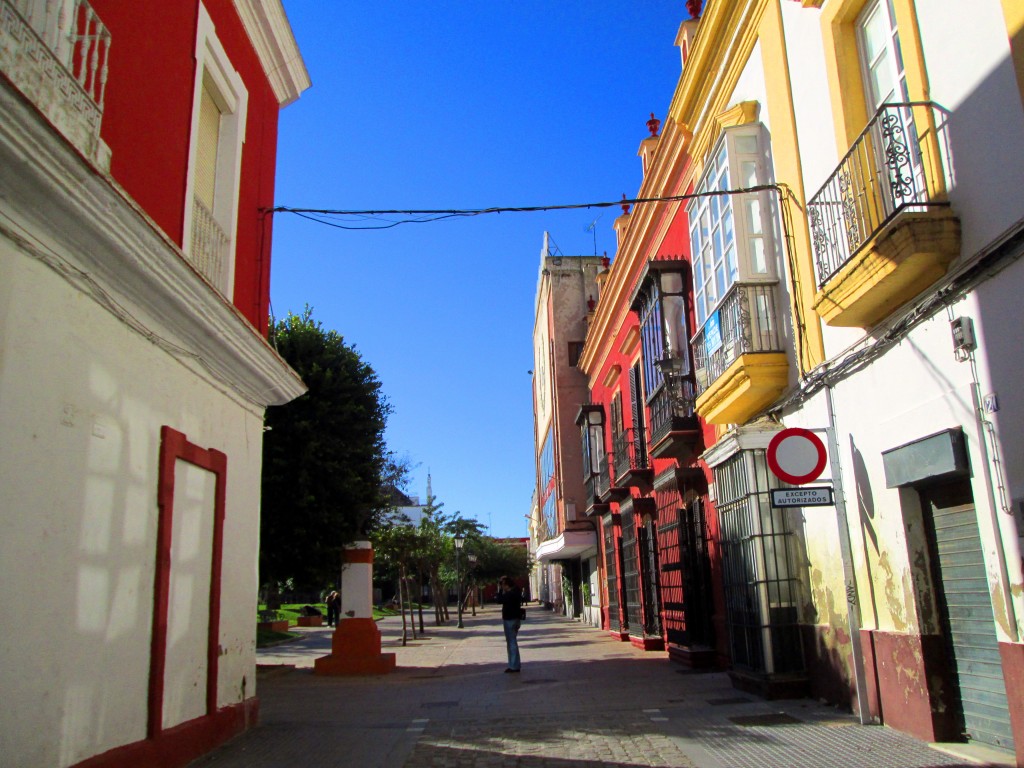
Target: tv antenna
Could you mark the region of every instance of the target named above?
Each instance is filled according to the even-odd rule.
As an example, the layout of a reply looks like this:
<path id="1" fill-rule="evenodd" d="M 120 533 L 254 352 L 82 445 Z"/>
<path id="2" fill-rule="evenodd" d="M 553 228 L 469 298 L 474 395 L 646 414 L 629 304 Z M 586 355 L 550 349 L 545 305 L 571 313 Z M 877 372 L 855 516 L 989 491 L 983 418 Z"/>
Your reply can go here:
<path id="1" fill-rule="evenodd" d="M 599 216 L 591 222 L 587 227 L 585 227 L 584 231 L 591 232 L 593 236 L 594 250 L 594 255 L 597 256 L 596 233 L 596 225 L 602 216 Z"/>

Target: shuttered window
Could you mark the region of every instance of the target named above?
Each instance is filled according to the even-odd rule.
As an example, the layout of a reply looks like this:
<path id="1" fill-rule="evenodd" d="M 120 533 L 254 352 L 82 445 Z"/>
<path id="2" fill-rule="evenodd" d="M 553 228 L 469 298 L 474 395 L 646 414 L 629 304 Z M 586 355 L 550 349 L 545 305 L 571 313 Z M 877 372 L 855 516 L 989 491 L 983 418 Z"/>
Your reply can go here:
<path id="1" fill-rule="evenodd" d="M 210 85 L 204 82 L 200 100 L 200 107 L 198 141 L 196 151 L 195 180 L 195 193 L 200 202 L 213 213 L 216 188 L 218 150 L 220 142 L 220 127 L 222 114 L 211 91 Z"/>

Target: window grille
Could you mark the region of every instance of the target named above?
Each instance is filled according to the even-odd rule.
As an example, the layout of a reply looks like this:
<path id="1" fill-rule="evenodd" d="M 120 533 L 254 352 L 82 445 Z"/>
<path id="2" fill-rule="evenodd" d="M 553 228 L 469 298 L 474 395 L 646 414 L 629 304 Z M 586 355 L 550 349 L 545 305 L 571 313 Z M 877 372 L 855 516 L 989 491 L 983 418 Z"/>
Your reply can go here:
<path id="1" fill-rule="evenodd" d="M 641 602 L 640 565 L 637 549 L 637 530 L 634 510 L 630 510 L 621 512 L 621 521 L 622 535 L 621 539 L 624 594 L 625 599 L 626 621 L 629 628 L 643 628 Z"/>
<path id="2" fill-rule="evenodd" d="M 660 582 L 660 573 L 658 551 L 656 545 L 656 524 L 651 520 L 637 528 L 637 536 L 641 571 L 640 578 L 643 600 L 644 635 L 650 637 L 661 637 Z"/>
<path id="3" fill-rule="evenodd" d="M 803 661 L 798 622 L 799 583 L 796 574 L 796 541 L 789 527 L 786 510 L 773 508 L 770 503 L 770 489 L 779 487 L 779 483 L 768 471 L 763 450 L 742 451 L 714 469 L 718 500 L 726 610 L 726 620 L 733 663 L 738 668 L 767 675 L 803 671 Z"/>
<path id="4" fill-rule="evenodd" d="M 608 599 L 609 621 L 609 627 L 613 630 L 624 631 L 628 628 L 623 621 L 619 603 L 618 574 L 617 566 L 618 552 L 613 525 L 609 519 L 604 522 L 604 541 Z"/>

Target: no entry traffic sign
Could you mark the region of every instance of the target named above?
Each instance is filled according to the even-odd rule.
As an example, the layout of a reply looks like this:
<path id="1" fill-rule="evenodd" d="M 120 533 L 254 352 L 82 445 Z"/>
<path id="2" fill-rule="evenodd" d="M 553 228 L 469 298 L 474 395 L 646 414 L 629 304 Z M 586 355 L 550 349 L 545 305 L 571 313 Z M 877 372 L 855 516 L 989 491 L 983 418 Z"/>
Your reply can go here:
<path id="1" fill-rule="evenodd" d="M 781 480 L 794 485 L 800 485 L 814 481 L 821 475 L 827 461 L 827 451 L 821 439 L 811 431 L 801 428 L 787 428 L 775 435 L 769 443 L 766 456 L 770 470 Z"/>

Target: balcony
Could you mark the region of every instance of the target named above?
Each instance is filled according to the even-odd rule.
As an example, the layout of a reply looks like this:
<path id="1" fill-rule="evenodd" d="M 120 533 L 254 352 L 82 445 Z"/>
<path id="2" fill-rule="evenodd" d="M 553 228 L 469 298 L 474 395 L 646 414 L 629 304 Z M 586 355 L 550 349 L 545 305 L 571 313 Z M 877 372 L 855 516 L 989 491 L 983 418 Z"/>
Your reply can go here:
<path id="1" fill-rule="evenodd" d="M 193 207 L 191 249 L 187 256 L 189 263 L 223 294 L 227 295 L 226 274 L 226 267 L 229 257 L 230 239 L 208 208 L 196 196 Z"/>
<path id="2" fill-rule="evenodd" d="M 819 286 L 813 307 L 829 326 L 871 327 L 944 275 L 960 251 L 960 220 L 951 212 L 946 194 L 952 174 L 945 129 L 945 113 L 930 101 L 882 105 L 829 179 L 807 205 Z"/>
<path id="3" fill-rule="evenodd" d="M 659 361 L 666 382 L 655 394 L 648 403 L 650 418 L 650 457 L 655 458 L 674 458 L 684 461 L 692 457 L 695 447 L 702 437 L 695 409 L 696 385 L 692 376 L 679 375 L 668 361 Z"/>
<path id="4" fill-rule="evenodd" d="M 0 0 L 0 70 L 11 82 L 64 136 L 73 146 L 102 169 L 109 170 L 109 151 L 100 139 L 100 126 L 102 118 L 111 35 L 86 0 Z"/>
<path id="5" fill-rule="evenodd" d="M 629 428 L 614 436 L 614 480 L 612 493 L 621 499 L 629 494 L 629 488 L 636 488 L 644 494 L 652 490 L 653 472 L 646 451 L 643 435 L 636 435 L 634 428 Z M 618 494 L 614 493 L 617 488 Z"/>
<path id="6" fill-rule="evenodd" d="M 695 406 L 697 413 L 709 423 L 718 424 L 743 423 L 781 395 L 788 383 L 789 367 L 780 332 L 776 284 L 771 283 L 737 284 L 733 285 L 715 311 L 692 340 L 697 396 Z"/>
<path id="7" fill-rule="evenodd" d="M 590 515 L 602 513 L 608 509 L 608 502 L 610 495 L 609 461 L 607 455 L 600 460 L 600 471 L 595 474 L 589 474 L 584 478 L 586 497 L 585 514 Z"/>
<path id="8" fill-rule="evenodd" d="M 608 507 L 606 496 L 608 492 L 608 484 L 607 465 L 605 465 L 603 474 L 589 475 L 584 478 L 584 488 L 587 495 L 586 503 L 584 505 L 584 514 L 589 515 L 599 514 L 606 511 Z"/>

